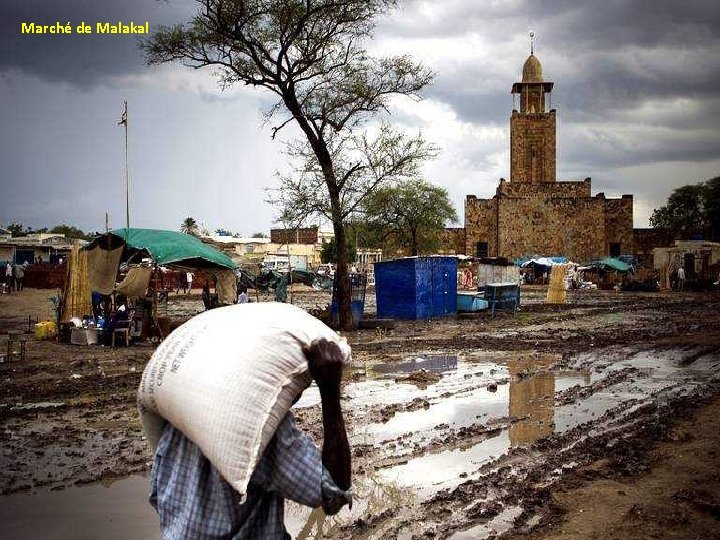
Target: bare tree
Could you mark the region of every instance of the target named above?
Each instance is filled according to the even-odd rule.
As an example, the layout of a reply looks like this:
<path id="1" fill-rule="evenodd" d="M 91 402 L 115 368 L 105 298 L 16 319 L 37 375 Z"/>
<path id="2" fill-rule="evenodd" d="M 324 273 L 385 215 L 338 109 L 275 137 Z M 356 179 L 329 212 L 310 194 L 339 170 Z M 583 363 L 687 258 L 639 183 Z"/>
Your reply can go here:
<path id="1" fill-rule="evenodd" d="M 278 101 L 268 112 L 268 119 L 275 119 L 272 136 L 294 121 L 304 135 L 303 145 L 294 145 L 294 154 L 302 159 L 300 179 L 283 178 L 281 199 L 291 204 L 306 199 L 305 212 L 327 215 L 333 223 L 338 255 L 337 266 L 341 328 L 350 326 L 350 294 L 347 270 L 345 221 L 362 199 L 362 193 L 384 181 L 407 174 L 413 167 L 413 162 L 427 155 L 427 148 L 421 139 L 408 139 L 383 126 L 376 138 L 358 137 L 351 133 L 373 114 L 387 110 L 388 98 L 396 94 L 413 96 L 433 79 L 432 72 L 408 57 L 373 58 L 365 52 L 364 43 L 371 35 L 375 20 L 397 5 L 395 0 L 200 0 L 198 14 L 188 24 L 162 28 L 143 44 L 149 64 L 178 61 L 195 68 L 210 66 L 219 68 L 222 85 L 242 83 L 267 89 L 278 97 Z M 314 187 L 323 191 L 323 202 L 309 189 Z M 368 150 L 380 150 L 379 157 L 368 158 Z M 286 220 L 294 211 L 285 204 Z"/>

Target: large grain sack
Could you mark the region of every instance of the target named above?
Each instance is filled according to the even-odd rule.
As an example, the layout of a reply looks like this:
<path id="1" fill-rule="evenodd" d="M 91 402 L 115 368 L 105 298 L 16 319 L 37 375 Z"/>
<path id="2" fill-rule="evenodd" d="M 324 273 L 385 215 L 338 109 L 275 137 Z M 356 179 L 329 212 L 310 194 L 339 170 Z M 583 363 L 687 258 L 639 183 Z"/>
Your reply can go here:
<path id="1" fill-rule="evenodd" d="M 350 347 L 335 332 L 300 308 L 280 303 L 250 303 L 219 308 L 202 313 L 173 331 L 157 349 L 144 370 L 138 393 L 138 404 L 144 431 L 153 449 L 157 446 L 164 425 L 167 420 L 194 442 L 228 482 L 244 497 L 252 471 L 279 424 L 295 400 L 312 382 L 302 347 L 321 337 L 339 344 L 347 365 L 350 361 Z"/>

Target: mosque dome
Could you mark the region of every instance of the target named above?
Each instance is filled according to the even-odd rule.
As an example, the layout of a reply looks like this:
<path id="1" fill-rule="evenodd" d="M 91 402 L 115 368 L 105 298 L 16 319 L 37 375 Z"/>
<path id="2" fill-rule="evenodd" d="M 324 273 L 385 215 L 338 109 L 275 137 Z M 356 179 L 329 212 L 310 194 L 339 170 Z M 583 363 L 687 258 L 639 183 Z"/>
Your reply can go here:
<path id="1" fill-rule="evenodd" d="M 536 83 L 543 82 L 542 67 L 537 57 L 531 54 L 525 62 L 523 66 L 522 79 L 522 83 Z"/>

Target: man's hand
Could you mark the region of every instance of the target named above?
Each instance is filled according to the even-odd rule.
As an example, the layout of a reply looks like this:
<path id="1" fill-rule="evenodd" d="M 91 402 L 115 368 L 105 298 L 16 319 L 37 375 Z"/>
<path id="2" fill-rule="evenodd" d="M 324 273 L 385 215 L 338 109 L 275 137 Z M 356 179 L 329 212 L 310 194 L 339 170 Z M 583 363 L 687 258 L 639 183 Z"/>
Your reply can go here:
<path id="1" fill-rule="evenodd" d="M 333 391 L 339 392 L 343 366 L 343 356 L 341 351 L 337 344 L 323 338 L 313 341 L 311 345 L 302 349 L 307 359 L 310 375 L 316 382 L 321 392 Z"/>

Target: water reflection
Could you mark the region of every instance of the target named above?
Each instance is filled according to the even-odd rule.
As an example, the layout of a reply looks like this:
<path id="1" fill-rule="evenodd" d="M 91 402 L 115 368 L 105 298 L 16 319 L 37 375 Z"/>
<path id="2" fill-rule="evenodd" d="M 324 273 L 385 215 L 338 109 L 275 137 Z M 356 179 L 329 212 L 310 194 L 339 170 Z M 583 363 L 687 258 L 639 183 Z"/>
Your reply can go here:
<path id="1" fill-rule="evenodd" d="M 406 488 L 412 488 L 418 496 L 429 496 L 441 489 L 453 487 L 464 481 L 473 472 L 507 452 L 510 446 L 510 442 L 506 431 L 503 430 L 493 434 L 485 441 L 465 447 L 459 447 L 452 450 L 446 450 L 435 454 L 431 453 L 411 460 L 404 464 L 381 470 L 380 475 L 385 481 L 392 482 Z"/>
<path id="2" fill-rule="evenodd" d="M 146 477 L 134 476 L 119 480 L 74 487 L 59 491 L 42 490 L 35 493 L 21 493 L 3 497 L 0 507 L 0 519 L 3 540 L 21 540 L 43 538 L 78 540 L 103 538 L 109 540 L 124 540 L 129 538 L 148 539 L 160 538 L 159 523 L 157 515 L 148 502 L 149 481 Z"/>
<path id="3" fill-rule="evenodd" d="M 416 496 L 411 492 L 402 489 L 395 483 L 384 478 L 380 474 L 372 473 L 360 475 L 353 479 L 353 508 L 344 507 L 339 513 L 333 516 L 327 516 L 321 508 L 313 509 L 288 501 L 286 502 L 285 517 L 285 526 L 291 537 L 300 540 L 324 538 L 337 536 L 340 532 L 340 528 L 353 522 L 362 516 L 369 515 L 377 515 L 389 508 L 396 508 L 413 504 L 416 500 Z"/>
<path id="4" fill-rule="evenodd" d="M 512 446 L 528 445 L 540 438 L 550 435 L 553 431 L 553 421 L 555 386 L 555 374 L 547 370 L 558 360 L 558 355 L 540 355 L 528 354 L 514 359 L 507 364 L 511 379 L 509 393 L 509 415 L 513 421 L 509 430 L 510 441 Z"/>
<path id="5" fill-rule="evenodd" d="M 373 373 L 388 374 L 409 373 L 422 370 L 440 374 L 449 371 L 456 370 L 458 365 L 458 356 L 455 354 L 426 354 L 421 357 L 418 357 L 402 363 L 380 363 L 369 366 L 368 370 L 371 377 Z"/>
<path id="6" fill-rule="evenodd" d="M 541 438 L 551 435 L 555 429 L 555 393 L 579 384 L 586 385 L 590 383 L 590 374 L 586 371 L 551 371 L 552 366 L 562 360 L 559 354 L 525 354 L 508 361 L 508 371 L 511 377 L 509 392 L 509 415 L 512 421 L 509 431 L 512 446 L 526 446 Z"/>

